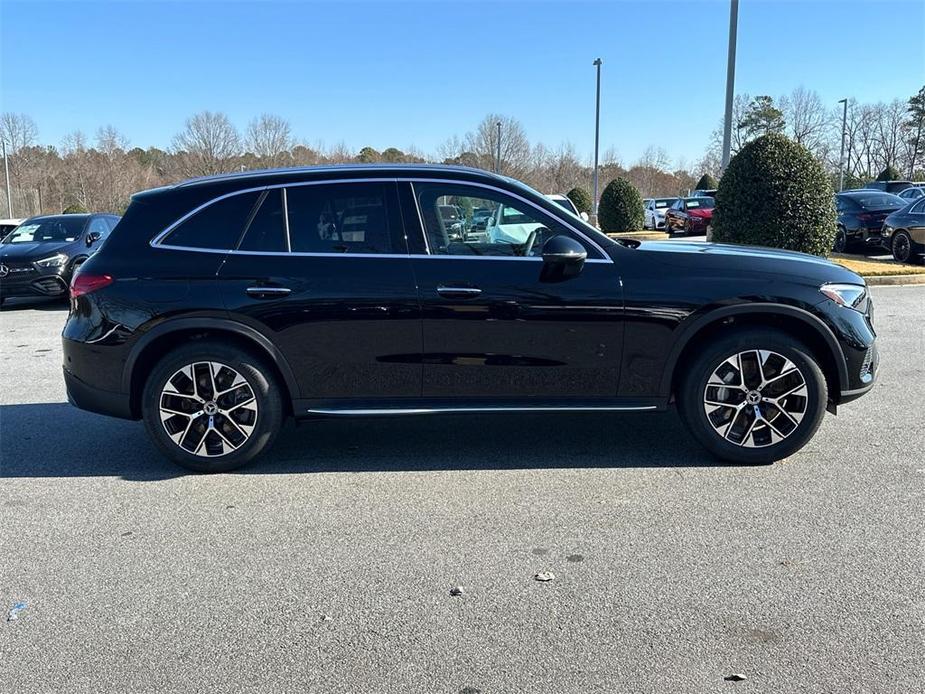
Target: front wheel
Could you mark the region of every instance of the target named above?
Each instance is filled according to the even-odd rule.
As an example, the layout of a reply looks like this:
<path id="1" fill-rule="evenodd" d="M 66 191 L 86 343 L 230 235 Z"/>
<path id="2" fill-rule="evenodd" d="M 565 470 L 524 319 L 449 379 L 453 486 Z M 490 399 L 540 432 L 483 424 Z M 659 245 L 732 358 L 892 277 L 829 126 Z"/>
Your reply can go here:
<path id="1" fill-rule="evenodd" d="M 142 397 L 142 415 L 149 435 L 164 454 L 179 465 L 198 472 L 225 472 L 246 464 L 269 449 L 283 422 L 283 402 L 280 387 L 266 363 L 247 351 L 206 340 L 187 344 L 167 354 L 154 368 L 146 383 Z"/>
<path id="2" fill-rule="evenodd" d="M 769 330 L 747 329 L 717 339 L 688 363 L 683 364 L 677 400 L 682 418 L 694 437 L 712 454 L 726 461 L 750 464 L 766 464 L 788 457 L 802 448 L 816 432 L 824 415 L 827 401 L 827 388 L 825 378 L 811 351 L 787 334 Z"/>

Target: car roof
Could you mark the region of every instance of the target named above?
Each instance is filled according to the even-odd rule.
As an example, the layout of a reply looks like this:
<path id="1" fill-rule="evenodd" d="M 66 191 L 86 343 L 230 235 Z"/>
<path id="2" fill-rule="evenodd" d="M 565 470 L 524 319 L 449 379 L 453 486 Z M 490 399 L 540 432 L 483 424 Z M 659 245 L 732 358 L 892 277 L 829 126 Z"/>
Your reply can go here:
<path id="1" fill-rule="evenodd" d="M 435 177 L 440 173 L 464 174 L 499 180 L 509 180 L 502 176 L 472 167 L 437 164 L 345 164 L 339 165 L 310 166 L 254 170 L 228 173 L 189 179 L 169 187 L 180 188 L 226 182 L 237 182 L 251 180 L 256 184 L 288 181 L 307 180 L 326 177 L 332 174 L 346 174 L 351 177 L 361 173 L 372 173 L 377 177 L 406 176 L 413 174 L 422 174 Z"/>

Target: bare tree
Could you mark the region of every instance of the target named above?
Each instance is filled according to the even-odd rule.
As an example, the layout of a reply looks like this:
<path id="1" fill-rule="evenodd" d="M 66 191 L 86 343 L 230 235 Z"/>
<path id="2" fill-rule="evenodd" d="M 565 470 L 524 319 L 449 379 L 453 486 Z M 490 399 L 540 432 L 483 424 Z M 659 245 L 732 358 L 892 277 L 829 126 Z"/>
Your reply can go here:
<path id="1" fill-rule="evenodd" d="M 258 159 L 261 165 L 272 167 L 284 166 L 291 163 L 291 156 L 290 151 L 293 145 L 290 123 L 282 117 L 271 114 L 263 114 L 251 121 L 248 127 L 246 138 L 246 146 Z"/>
<path id="2" fill-rule="evenodd" d="M 218 112 L 203 111 L 186 120 L 184 130 L 175 136 L 173 142 L 173 149 L 182 173 L 186 175 L 209 175 L 227 171 L 229 163 L 240 151 L 240 139 L 237 131 L 225 114 Z"/>
<path id="3" fill-rule="evenodd" d="M 801 86 L 792 91 L 790 95 L 782 96 L 780 100 L 781 108 L 787 124 L 787 134 L 796 142 L 802 145 L 815 154 L 825 148 L 831 131 L 832 120 L 818 93 L 806 89 Z"/>
<path id="4" fill-rule="evenodd" d="M 38 135 L 38 129 L 32 118 L 25 114 L 7 112 L 0 115 L 0 139 L 5 145 L 11 177 L 12 196 L 14 200 L 14 208 L 18 214 L 34 214 L 37 210 L 38 204 L 35 193 L 37 183 L 34 179 L 34 164 L 35 146 Z"/>
<path id="5" fill-rule="evenodd" d="M 502 124 L 500 130 L 501 159 L 500 164 L 501 171 L 507 175 L 516 176 L 521 175 L 528 170 L 531 156 L 531 147 L 520 122 L 514 118 L 497 114 L 489 114 L 480 123 L 475 130 L 465 135 L 465 149 L 475 155 L 480 167 L 489 170 L 493 169 L 498 143 L 498 123 Z"/>

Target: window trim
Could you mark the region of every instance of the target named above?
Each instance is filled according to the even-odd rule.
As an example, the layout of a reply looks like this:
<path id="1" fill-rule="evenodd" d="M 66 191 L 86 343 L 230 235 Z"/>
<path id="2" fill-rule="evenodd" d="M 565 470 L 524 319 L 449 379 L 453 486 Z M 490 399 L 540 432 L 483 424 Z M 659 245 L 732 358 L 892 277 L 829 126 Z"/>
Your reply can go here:
<path id="1" fill-rule="evenodd" d="M 586 259 L 585 263 L 597 263 L 614 264 L 613 260 L 599 244 L 566 220 L 549 212 L 532 201 L 516 193 L 495 185 L 457 179 L 403 176 L 396 177 L 344 178 L 282 183 L 238 189 L 212 198 L 187 212 L 149 240 L 149 247 L 159 249 L 238 255 L 357 258 L 408 258 L 488 260 L 542 262 L 542 257 L 498 256 L 463 256 L 431 254 L 425 234 L 426 254 L 401 253 L 397 254 L 305 252 L 257 251 L 243 251 L 235 249 L 216 249 L 187 247 L 161 243 L 175 229 L 192 216 L 215 203 L 233 196 L 282 188 L 285 206 L 285 188 L 350 183 L 410 183 L 413 189 L 414 183 L 438 183 L 477 187 L 495 191 L 521 201 L 555 220 L 587 242 L 602 257 Z M 421 231 L 425 230 L 417 196 L 413 195 Z M 288 209 L 284 215 L 286 221 L 287 241 L 289 245 L 288 220 Z"/>

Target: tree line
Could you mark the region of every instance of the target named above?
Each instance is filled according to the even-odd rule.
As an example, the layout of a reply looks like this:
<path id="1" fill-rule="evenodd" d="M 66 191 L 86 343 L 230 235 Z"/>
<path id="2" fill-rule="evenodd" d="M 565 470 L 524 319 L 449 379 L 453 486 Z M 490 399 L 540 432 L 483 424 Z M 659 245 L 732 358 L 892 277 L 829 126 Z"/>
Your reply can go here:
<path id="1" fill-rule="evenodd" d="M 40 143 L 37 125 L 30 115 L 10 112 L 0 115 L 0 138 L 5 143 L 10 173 L 13 211 L 17 217 L 68 210 L 123 212 L 133 192 L 198 176 L 252 169 L 326 164 L 435 162 L 473 166 L 515 177 L 545 193 L 592 188 L 593 172 L 591 158 L 582 158 L 570 142 L 551 148 L 542 143 L 531 143 L 520 121 L 510 116 L 489 113 L 470 132 L 449 138 L 429 156 L 412 146 L 404 150 L 393 147 L 380 151 L 368 146 L 354 152 L 342 145 L 309 144 L 295 139 L 290 122 L 278 115 L 264 113 L 250 121 L 242 133 L 224 113 L 204 111 L 189 117 L 166 149 L 130 147 L 127 137 L 111 125 L 101 126 L 92 138 L 79 131 L 69 134 L 56 146 Z M 871 104 L 849 103 L 847 126 L 846 185 L 861 185 L 889 166 L 919 181 L 925 176 L 925 87 L 907 101 Z M 737 95 L 733 112 L 733 153 L 762 133 L 783 133 L 809 149 L 833 176 L 837 176 L 841 134 L 841 110 L 827 108 L 816 93 L 800 88 L 783 97 Z M 719 176 L 722 121 L 699 162 L 674 161 L 663 147 L 649 146 L 635 162 L 624 164 L 613 147 L 604 151 L 600 159 L 600 187 L 619 176 L 628 180 L 644 197 L 684 195 L 704 173 Z M 9 216 L 5 194 L 0 199 L 0 216 Z M 499 122 L 501 158 L 497 163 Z"/>

